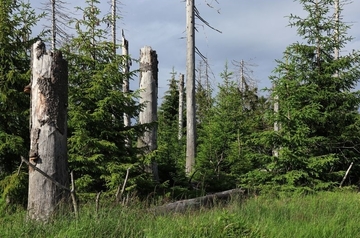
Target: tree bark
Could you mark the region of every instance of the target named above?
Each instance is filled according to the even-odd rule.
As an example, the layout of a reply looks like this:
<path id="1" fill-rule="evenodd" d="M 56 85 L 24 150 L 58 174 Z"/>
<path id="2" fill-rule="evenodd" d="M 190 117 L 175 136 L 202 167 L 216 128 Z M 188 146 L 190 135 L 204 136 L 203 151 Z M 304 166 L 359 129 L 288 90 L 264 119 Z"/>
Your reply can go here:
<path id="1" fill-rule="evenodd" d="M 155 123 L 157 122 L 157 110 L 158 88 L 158 63 L 156 51 L 152 50 L 150 46 L 144 46 L 140 51 L 140 103 L 145 104 L 145 108 L 140 112 L 139 118 L 140 124 Z M 149 153 L 157 149 L 157 126 L 158 125 L 154 124 L 145 132 L 143 137 L 139 138 L 138 147 L 145 148 L 146 152 Z M 159 181 L 156 161 L 153 160 L 151 163 L 151 168 L 153 175 L 155 181 Z"/>
<path id="2" fill-rule="evenodd" d="M 187 48 L 186 71 L 186 94 L 187 122 L 186 157 L 186 166 L 185 171 L 188 175 L 192 173 L 194 168 L 195 163 L 196 149 L 196 121 L 195 82 L 195 27 L 194 8 L 195 0 L 186 0 L 186 21 L 187 43 Z"/>
<path id="3" fill-rule="evenodd" d="M 68 165 L 67 158 L 67 111 L 68 83 L 67 62 L 63 59 L 60 51 L 53 54 L 47 53 L 43 42 L 39 40 L 32 47 L 32 71 L 31 94 L 30 137 L 30 143 L 29 162 L 44 172 L 54 180 L 66 187 L 69 187 Z M 46 221 L 52 216 L 61 201 L 69 198 L 69 192 L 64 190 L 35 170 L 29 167 L 28 215 L 29 219 Z"/>
<path id="4" fill-rule="evenodd" d="M 275 94 L 273 100 L 274 100 L 273 105 L 274 109 L 274 113 L 278 118 L 279 110 L 279 95 Z M 274 122 L 274 131 L 278 133 L 280 130 L 280 126 L 278 121 L 276 119 Z M 275 157 L 279 157 L 279 148 L 274 148 L 273 151 L 273 156 Z M 272 88 L 276 90 L 276 86 L 272 86 L 274 87 Z"/>
<path id="5" fill-rule="evenodd" d="M 184 97 L 184 75 L 182 74 L 180 74 L 179 83 L 179 116 L 178 133 L 178 139 L 181 140 L 183 132 L 183 115 Z"/>
<path id="6" fill-rule="evenodd" d="M 129 52 L 129 43 L 127 39 L 125 38 L 124 31 L 122 31 L 122 55 L 126 57 L 126 62 L 124 66 L 123 71 L 124 75 L 125 75 L 123 83 L 123 93 L 127 94 L 130 90 L 129 85 L 129 79 L 128 75 L 130 70 L 130 62 L 128 59 L 129 55 L 128 50 Z M 131 122 L 130 117 L 128 114 L 124 113 L 124 126 L 127 127 L 131 126 Z M 130 144 L 130 142 L 127 143 Z"/>

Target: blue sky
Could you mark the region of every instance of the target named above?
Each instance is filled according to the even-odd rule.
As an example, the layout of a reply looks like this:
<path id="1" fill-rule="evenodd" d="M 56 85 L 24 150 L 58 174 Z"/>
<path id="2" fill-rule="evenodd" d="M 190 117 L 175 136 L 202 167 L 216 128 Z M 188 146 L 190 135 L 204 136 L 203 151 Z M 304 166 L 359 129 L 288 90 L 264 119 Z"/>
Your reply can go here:
<path id="1" fill-rule="evenodd" d="M 288 27 L 289 22 L 287 16 L 293 14 L 304 16 L 302 6 L 298 1 L 288 0 L 219 0 L 196 0 L 196 5 L 202 16 L 214 27 L 220 30 L 221 34 L 204 26 L 198 20 L 196 40 L 196 45 L 207 58 L 215 77 L 212 82 L 214 87 L 220 82 L 219 74 L 224 68 L 225 61 L 229 62 L 230 71 L 232 68 L 231 60 L 246 60 L 258 66 L 252 68 L 254 77 L 257 81 L 259 88 L 270 87 L 270 82 L 268 77 L 276 66 L 275 59 L 280 59 L 285 48 L 290 44 L 299 40 L 295 29 Z M 124 29 L 126 37 L 129 41 L 130 53 L 133 58 L 138 58 L 140 48 L 146 45 L 150 46 L 157 51 L 159 64 L 159 98 L 167 89 L 167 81 L 174 66 L 176 72 L 185 74 L 186 44 L 184 39 L 185 35 L 185 3 L 181 0 L 123 0 L 120 13 L 122 18 L 118 23 L 118 32 Z M 355 0 L 350 4 L 346 5 L 342 15 L 344 21 L 353 25 L 348 34 L 356 38 L 345 49 L 342 53 L 347 54 L 353 49 L 360 49 L 360 16 L 359 12 L 360 6 L 360 0 Z M 101 0 L 99 6 L 104 14 L 110 10 L 109 1 Z M 84 5 L 85 0 L 80 0 L 67 6 L 72 12 L 75 4 Z M 136 77 L 131 83 L 130 88 L 135 89 L 140 82 Z M 38 1 L 32 0 L 34 8 L 40 7 Z M 136 69 L 139 65 L 133 64 L 132 69 Z M 208 7 L 207 4 L 211 4 L 213 8 Z"/>

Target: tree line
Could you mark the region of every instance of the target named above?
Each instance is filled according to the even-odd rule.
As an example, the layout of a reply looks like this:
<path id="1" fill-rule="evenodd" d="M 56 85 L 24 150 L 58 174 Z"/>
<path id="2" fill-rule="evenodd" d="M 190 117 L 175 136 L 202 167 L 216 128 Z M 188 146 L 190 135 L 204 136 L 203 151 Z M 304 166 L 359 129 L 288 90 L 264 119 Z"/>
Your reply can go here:
<path id="1" fill-rule="evenodd" d="M 63 41 L 58 47 L 68 62 L 69 83 L 68 114 L 68 144 L 69 172 L 73 171 L 77 190 L 81 193 L 115 192 L 128 175 L 126 191 L 144 198 L 154 194 L 173 199 L 203 193 L 210 193 L 240 187 L 257 192 L 272 190 L 290 192 L 310 192 L 338 187 L 349 165 L 354 164 L 344 184 L 357 186 L 359 181 L 360 129 L 359 113 L 360 95 L 356 88 L 360 75 L 360 57 L 358 49 L 346 54 L 337 54 L 353 39 L 345 33 L 351 27 L 340 20 L 343 3 L 336 5 L 336 0 L 298 1 L 307 13 L 306 18 L 290 14 L 289 21 L 303 40 L 289 45 L 269 78 L 274 87 L 265 89 L 265 94 L 258 89 L 247 73 L 246 61 L 233 61 L 234 70 L 226 61 L 217 86 L 211 85 L 209 64 L 203 59 L 199 61 L 195 76 L 196 152 L 194 168 L 190 171 L 186 167 L 187 147 L 186 138 L 187 128 L 185 107 L 178 107 L 188 95 L 179 98 L 180 78 L 175 69 L 170 73 L 168 88 L 158 109 L 158 147 L 148 155 L 135 143 L 152 125 L 142 125 L 136 122 L 144 105 L 139 102 L 140 91 L 123 92 L 124 80 L 136 78 L 138 70 L 128 71 L 129 57 L 116 53 L 120 46 L 106 35 L 109 23 L 114 22 L 111 14 L 101 15 L 98 0 L 87 0 L 85 8 L 79 8 L 81 17 L 68 19 L 75 29 L 74 35 Z M 2 207 L 6 205 L 6 198 L 13 198 L 15 203 L 26 204 L 25 199 L 14 199 L 18 197 L 26 198 L 27 168 L 20 166 L 20 156 L 27 158 L 29 153 L 29 116 L 30 100 L 28 94 L 23 92 L 30 79 L 30 47 L 38 38 L 49 39 L 49 32 L 45 31 L 34 37 L 31 33 L 34 27 L 45 14 L 37 15 L 29 3 L 9 0 L 0 0 L 0 9 L 0 187 Z M 154 179 L 147 169 L 151 161 L 157 161 L 159 179 Z M 124 124 L 124 115 L 128 115 L 133 121 L 132 125 Z M 179 115 L 185 115 L 179 126 Z"/>

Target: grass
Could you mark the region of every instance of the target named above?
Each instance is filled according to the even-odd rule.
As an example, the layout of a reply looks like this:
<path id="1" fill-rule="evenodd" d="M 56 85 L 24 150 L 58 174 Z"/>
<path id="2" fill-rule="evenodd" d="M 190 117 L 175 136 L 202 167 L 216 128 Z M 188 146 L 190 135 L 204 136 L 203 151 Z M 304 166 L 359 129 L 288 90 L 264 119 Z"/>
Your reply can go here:
<path id="1" fill-rule="evenodd" d="M 0 237 L 88 237 L 186 237 L 273 237 L 322 237 L 326 238 L 337 237 L 360 237 L 360 205 L 360 194 L 347 191 L 340 191 L 336 192 L 324 192 L 314 195 L 278 198 L 259 197 L 240 202 L 235 200 L 225 207 L 220 205 L 212 209 L 205 209 L 201 211 L 190 211 L 185 214 L 154 215 L 139 206 L 135 207 L 118 207 L 104 206 L 96 216 L 94 206 L 84 206 L 80 212 L 80 217 L 77 221 L 70 215 L 54 219 L 52 223 L 44 224 L 26 222 L 24 211 L 0 218 Z"/>

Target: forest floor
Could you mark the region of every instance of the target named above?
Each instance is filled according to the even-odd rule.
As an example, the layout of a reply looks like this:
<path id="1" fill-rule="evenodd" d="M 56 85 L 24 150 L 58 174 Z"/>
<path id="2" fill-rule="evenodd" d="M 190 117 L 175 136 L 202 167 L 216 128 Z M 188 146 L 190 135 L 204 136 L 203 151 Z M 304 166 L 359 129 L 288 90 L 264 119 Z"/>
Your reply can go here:
<path id="1" fill-rule="evenodd" d="M 62 237 L 99 237 L 157 237 L 161 238 L 180 237 L 205 237 L 209 238 L 224 237 L 277 237 L 281 238 L 296 237 L 322 237 L 326 238 L 337 237 L 360 237 L 360 193 L 347 191 L 339 191 L 335 192 L 322 192 L 312 195 L 303 196 L 281 197 L 260 196 L 247 199 L 235 199 L 226 205 L 217 204 L 214 208 L 188 212 L 180 214 L 174 213 L 163 215 L 155 215 L 139 205 L 127 207 L 108 205 L 102 205 L 97 213 L 93 205 L 87 205 L 80 208 L 80 215 L 77 220 L 71 215 L 59 217 L 46 224 L 42 224 L 26 221 L 26 212 L 21 210 L 10 215 L 0 217 L 0 238 L 11 237 Z"/>

